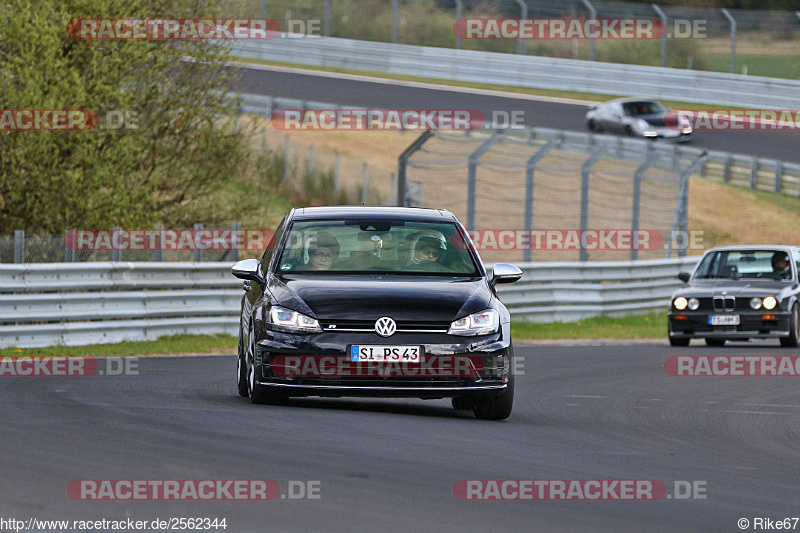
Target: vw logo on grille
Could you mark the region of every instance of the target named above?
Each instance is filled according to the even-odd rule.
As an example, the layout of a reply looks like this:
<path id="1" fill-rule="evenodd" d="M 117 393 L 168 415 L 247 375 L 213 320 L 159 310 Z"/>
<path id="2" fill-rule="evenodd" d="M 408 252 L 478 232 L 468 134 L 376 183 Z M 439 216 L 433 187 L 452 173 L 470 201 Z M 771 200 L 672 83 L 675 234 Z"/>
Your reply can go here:
<path id="1" fill-rule="evenodd" d="M 375 330 L 377 334 L 383 337 L 388 337 L 392 335 L 396 332 L 396 323 L 392 318 L 388 317 L 382 317 L 377 320 L 375 324 Z"/>

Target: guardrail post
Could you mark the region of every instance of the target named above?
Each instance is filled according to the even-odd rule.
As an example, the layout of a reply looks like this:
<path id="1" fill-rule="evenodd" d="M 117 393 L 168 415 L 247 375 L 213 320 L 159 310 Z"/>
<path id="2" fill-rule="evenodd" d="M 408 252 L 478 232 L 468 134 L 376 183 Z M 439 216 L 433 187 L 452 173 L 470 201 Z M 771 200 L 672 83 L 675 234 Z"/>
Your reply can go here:
<path id="1" fill-rule="evenodd" d="M 523 0 L 515 0 L 521 9 L 521 19 L 528 19 L 528 8 L 527 3 Z M 517 43 L 517 53 L 522 55 L 526 55 L 527 43 L 526 39 L 519 39 Z"/>
<path id="2" fill-rule="evenodd" d="M 362 163 L 362 205 L 365 205 L 367 200 L 368 190 L 369 177 L 368 168 L 368 163 Z"/>
<path id="3" fill-rule="evenodd" d="M 262 18 L 267 18 L 267 0 L 261 0 L 261 10 Z"/>
<path id="4" fill-rule="evenodd" d="M 539 161 L 549 153 L 556 143 L 556 139 L 551 139 L 536 152 L 526 163 L 526 185 L 525 208 L 525 217 L 524 221 L 526 233 L 529 235 L 533 228 L 533 219 L 534 213 L 533 209 L 534 195 L 534 174 L 535 168 Z M 529 263 L 532 259 L 531 243 L 524 249 L 524 261 Z"/>
<path id="5" fill-rule="evenodd" d="M 656 3 L 650 4 L 654 10 L 661 20 L 663 25 L 663 32 L 661 40 L 661 66 L 665 67 L 666 65 L 667 32 L 668 33 L 667 29 L 668 19 L 666 15 Z"/>
<path id="6" fill-rule="evenodd" d="M 455 0 L 456 8 L 455 16 L 456 22 L 462 18 L 463 0 Z M 455 47 L 458 49 L 462 49 L 462 43 L 461 38 L 456 35 Z"/>
<path id="7" fill-rule="evenodd" d="M 116 245 L 117 241 L 116 236 L 118 232 L 123 228 L 119 227 L 113 227 L 112 234 L 112 262 L 118 262 L 122 261 L 122 250 Z"/>
<path id="8" fill-rule="evenodd" d="M 751 167 L 750 178 L 750 189 L 757 189 L 757 182 L 759 163 L 759 159 L 754 156 Z"/>
<path id="9" fill-rule="evenodd" d="M 730 24 L 730 34 L 731 38 L 730 55 L 730 62 L 729 71 L 732 75 L 735 71 L 736 45 L 736 35 L 737 25 L 736 21 L 733 16 L 729 13 L 727 9 L 721 8 L 722 13 L 728 20 Z"/>
<path id="10" fill-rule="evenodd" d="M 595 20 L 597 17 L 597 12 L 593 5 L 587 0 L 581 0 L 584 5 L 586 6 L 590 13 L 590 19 Z M 595 61 L 596 53 L 596 39 L 591 37 L 590 46 L 590 61 Z"/>
<path id="11" fill-rule="evenodd" d="M 335 156 L 334 177 L 334 189 L 337 193 L 339 190 L 340 167 L 340 154 L 337 153 Z"/>
<path id="12" fill-rule="evenodd" d="M 638 260 L 637 238 L 636 236 L 639 229 L 640 223 L 641 195 L 641 182 L 645 172 L 656 163 L 657 158 L 651 157 L 653 149 L 652 144 L 648 144 L 645 160 L 635 171 L 633 177 L 633 192 L 632 215 L 632 221 L 631 225 L 633 234 L 632 247 L 630 257 L 631 260 Z"/>
<path id="13" fill-rule="evenodd" d="M 723 172 L 723 181 L 727 183 L 731 181 L 731 170 L 733 159 L 732 154 L 728 153 L 725 160 Z"/>
<path id="14" fill-rule="evenodd" d="M 666 256 L 667 259 L 671 257 L 673 243 L 676 235 L 676 229 L 683 238 L 686 239 L 678 253 L 679 257 L 685 257 L 688 243 L 688 192 L 689 178 L 700 166 L 704 164 L 708 156 L 708 151 L 704 150 L 701 154 L 680 176 L 680 188 L 678 202 L 675 210 L 672 227 L 670 232 Z"/>
<path id="15" fill-rule="evenodd" d="M 468 187 L 467 210 L 467 229 L 472 230 L 476 229 L 475 224 L 476 196 L 477 174 L 477 166 L 480 158 L 486 153 L 503 137 L 503 133 L 496 132 L 480 146 L 480 147 L 470 154 L 468 162 Z"/>
<path id="16" fill-rule="evenodd" d="M 391 14 L 392 18 L 391 25 L 391 43 L 398 43 L 398 0 L 392 0 L 391 5 Z"/>
<path id="17" fill-rule="evenodd" d="M 64 242 L 65 249 L 64 262 L 75 262 L 75 252 L 74 248 L 76 244 L 75 239 L 69 239 L 69 230 L 65 231 Z M 72 242 L 72 247 L 70 246 L 70 242 Z"/>
<path id="18" fill-rule="evenodd" d="M 580 228 L 582 237 L 588 228 L 589 191 L 589 179 L 592 166 L 600 159 L 604 156 L 604 148 L 599 148 L 593 152 L 591 156 L 583 163 L 581 171 L 581 193 L 580 216 Z M 579 256 L 580 261 L 587 261 L 588 257 L 588 251 L 581 245 Z"/>
<path id="19" fill-rule="evenodd" d="M 424 143 L 434 135 L 433 130 L 426 130 L 399 156 L 398 161 L 397 186 L 397 202 L 399 206 L 406 206 L 407 176 L 406 172 L 408 159 L 417 151 L 421 148 Z"/>
<path id="20" fill-rule="evenodd" d="M 288 134 L 285 137 L 284 167 L 283 178 L 283 182 L 288 182 L 289 177 L 290 165 L 290 146 L 291 142 L 290 137 Z"/>
<path id="21" fill-rule="evenodd" d="M 232 256 L 232 261 L 239 261 L 240 257 L 240 251 L 238 246 L 231 246 Z M 233 222 L 232 225 L 233 234 L 238 236 L 241 228 L 239 222 Z M 238 241 L 242 242 L 242 245 L 246 245 L 246 242 L 242 239 L 235 239 L 232 235 L 231 244 Z"/>
<path id="22" fill-rule="evenodd" d="M 156 240 L 157 244 L 156 248 L 154 252 L 154 261 L 159 262 L 163 262 L 164 235 L 163 234 L 164 226 L 161 224 L 156 224 L 155 227 L 157 238 Z"/>
<path id="23" fill-rule="evenodd" d="M 14 263 L 24 263 L 25 236 L 25 230 L 14 230 Z"/>
<path id="24" fill-rule="evenodd" d="M 201 262 L 203 255 L 202 250 L 197 246 L 193 253 L 193 258 L 194 262 Z M 197 244 L 197 231 L 203 229 L 203 225 L 200 223 L 195 223 L 193 228 L 194 230 L 193 241 Z"/>
<path id="25" fill-rule="evenodd" d="M 324 19 L 324 34 L 326 37 L 330 37 L 331 10 L 331 0 L 325 0 Z"/>
<path id="26" fill-rule="evenodd" d="M 783 160 L 776 163 L 775 175 L 774 180 L 774 192 L 781 193 L 782 187 Z"/>

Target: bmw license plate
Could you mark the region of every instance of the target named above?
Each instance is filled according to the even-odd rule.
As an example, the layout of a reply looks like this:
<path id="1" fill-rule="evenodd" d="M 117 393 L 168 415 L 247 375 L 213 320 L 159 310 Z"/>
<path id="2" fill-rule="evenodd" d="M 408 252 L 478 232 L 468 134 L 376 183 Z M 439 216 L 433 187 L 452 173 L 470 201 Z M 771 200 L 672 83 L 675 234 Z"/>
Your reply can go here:
<path id="1" fill-rule="evenodd" d="M 740 324 L 740 315 L 710 315 L 708 318 L 708 325 L 729 326 L 736 326 Z"/>
<path id="2" fill-rule="evenodd" d="M 403 346 L 381 345 L 352 345 L 350 351 L 351 361 L 359 362 L 363 361 L 394 362 L 407 362 L 416 363 L 420 362 L 421 350 L 421 346 Z"/>

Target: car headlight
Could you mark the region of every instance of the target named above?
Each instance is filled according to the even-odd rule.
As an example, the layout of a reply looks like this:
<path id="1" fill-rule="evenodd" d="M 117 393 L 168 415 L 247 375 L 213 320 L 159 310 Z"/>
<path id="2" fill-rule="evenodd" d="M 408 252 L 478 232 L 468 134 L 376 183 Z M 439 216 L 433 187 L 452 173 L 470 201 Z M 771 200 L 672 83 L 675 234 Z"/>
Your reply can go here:
<path id="1" fill-rule="evenodd" d="M 448 334 L 466 336 L 481 335 L 493 333 L 497 331 L 499 326 L 499 313 L 493 309 L 488 309 L 483 311 L 466 316 L 451 323 Z"/>
<path id="2" fill-rule="evenodd" d="M 693 311 L 697 309 L 698 309 L 700 303 L 698 299 L 693 297 L 688 299 L 688 309 Z"/>
<path id="3" fill-rule="evenodd" d="M 749 304 L 752 309 L 757 310 L 761 308 L 762 304 L 762 299 L 757 297 L 755 297 L 750 300 Z"/>
<path id="4" fill-rule="evenodd" d="M 777 304 L 777 300 L 773 297 L 772 296 L 768 296 L 763 299 L 763 307 L 768 310 L 771 310 L 775 308 Z"/>
<path id="5" fill-rule="evenodd" d="M 320 326 L 317 320 L 296 311 L 279 306 L 272 306 L 269 310 L 267 322 L 271 324 L 277 329 L 294 332 L 318 332 L 322 331 Z"/>
<path id="6" fill-rule="evenodd" d="M 677 297 L 673 302 L 674 307 L 679 310 L 684 310 L 687 306 L 688 303 L 686 298 L 682 297 Z"/>

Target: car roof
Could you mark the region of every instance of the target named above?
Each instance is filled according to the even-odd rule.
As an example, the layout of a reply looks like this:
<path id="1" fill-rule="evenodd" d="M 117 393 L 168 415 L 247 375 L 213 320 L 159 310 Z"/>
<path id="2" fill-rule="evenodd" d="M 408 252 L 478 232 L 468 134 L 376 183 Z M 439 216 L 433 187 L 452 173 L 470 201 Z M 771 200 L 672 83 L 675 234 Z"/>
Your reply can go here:
<path id="1" fill-rule="evenodd" d="M 619 103 L 638 102 L 646 101 L 644 102 L 658 102 L 658 100 L 653 98 L 645 97 L 626 97 L 624 98 L 619 98 L 603 102 L 601 104 Z"/>
<path id="2" fill-rule="evenodd" d="M 304 220 L 350 218 L 370 218 L 411 220 L 415 221 L 452 222 L 456 221 L 456 217 L 448 210 L 438 209 L 380 206 L 365 206 L 329 206 L 297 208 L 292 210 L 290 218 L 294 220 Z"/>
<path id="3" fill-rule="evenodd" d="M 760 245 L 729 245 L 717 247 L 709 249 L 706 253 L 718 251 L 723 251 L 740 250 L 744 251 L 771 250 L 790 251 L 794 251 L 798 249 L 799 245 L 771 244 L 762 244 Z"/>

